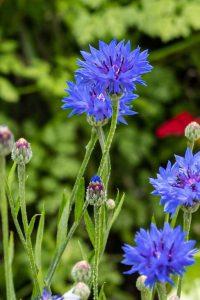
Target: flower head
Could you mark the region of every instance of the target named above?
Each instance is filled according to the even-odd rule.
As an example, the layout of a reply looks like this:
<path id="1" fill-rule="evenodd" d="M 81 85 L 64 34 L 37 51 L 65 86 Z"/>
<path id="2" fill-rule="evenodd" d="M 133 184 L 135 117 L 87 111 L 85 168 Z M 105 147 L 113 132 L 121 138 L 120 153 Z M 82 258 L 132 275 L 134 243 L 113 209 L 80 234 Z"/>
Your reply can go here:
<path id="1" fill-rule="evenodd" d="M 0 155 L 5 156 L 9 154 L 12 150 L 14 143 L 14 137 L 12 133 L 7 126 L 3 125 L 0 125 Z"/>
<path id="2" fill-rule="evenodd" d="M 106 124 L 112 116 L 112 101 L 105 90 L 100 90 L 93 86 L 93 87 L 86 85 L 82 85 L 77 78 L 77 83 L 68 82 L 68 89 L 66 89 L 68 96 L 63 99 L 63 103 L 62 109 L 71 109 L 69 116 L 76 115 L 86 114 L 90 124 L 95 126 L 102 125 Z M 137 98 L 137 95 L 131 93 L 127 93 L 122 96 L 119 103 L 119 107 L 118 122 L 126 123 L 124 116 L 130 115 L 134 115 L 137 113 L 132 110 L 132 101 Z"/>
<path id="3" fill-rule="evenodd" d="M 30 160 L 32 156 L 32 152 L 31 147 L 29 142 L 23 138 L 20 138 L 14 145 L 12 152 L 12 158 L 17 164 L 21 164 L 22 163 L 27 164 Z"/>
<path id="4" fill-rule="evenodd" d="M 90 264 L 87 261 L 83 260 L 78 262 L 77 262 L 72 269 L 72 276 L 75 282 L 83 282 L 88 283 L 91 278 L 91 273 L 92 273 Z"/>
<path id="5" fill-rule="evenodd" d="M 145 84 L 141 77 L 141 75 L 151 71 L 152 67 L 147 60 L 148 54 L 147 50 L 141 52 L 139 46 L 132 52 L 130 41 L 126 43 L 122 41 L 118 43 L 116 40 L 112 40 L 109 44 L 104 43 L 103 41 L 99 41 L 99 49 L 96 49 L 90 46 L 90 53 L 84 51 L 80 51 L 84 59 L 85 60 L 78 60 L 78 64 L 80 68 L 77 70 L 76 74 L 82 78 L 82 84 L 96 84 L 101 90 L 106 90 L 110 93 L 115 94 L 121 94 L 125 92 L 133 91 L 136 84 Z"/>
<path id="6" fill-rule="evenodd" d="M 136 244 L 135 248 L 127 244 L 123 245 L 124 257 L 122 263 L 131 267 L 131 269 L 124 273 L 131 274 L 137 272 L 141 275 L 146 276 L 145 285 L 149 287 L 153 287 L 157 281 L 163 283 L 168 282 L 174 284 L 170 276 L 173 275 L 178 275 L 182 276 L 185 271 L 185 267 L 194 264 L 194 255 L 197 251 L 194 247 L 196 241 L 185 241 L 185 233 L 182 231 L 180 226 L 173 229 L 168 223 L 165 223 L 164 228 L 159 230 L 154 223 L 153 225 L 152 223 L 149 231 L 142 229 L 136 234 L 135 242 Z"/>
<path id="7" fill-rule="evenodd" d="M 95 175 L 95 176 L 92 177 L 88 186 L 86 196 L 87 201 L 92 205 L 95 205 L 100 206 L 104 203 L 105 199 L 105 193 L 104 186 L 102 180 L 100 176 Z"/>
<path id="8" fill-rule="evenodd" d="M 90 294 L 90 290 L 88 286 L 89 285 L 87 285 L 83 282 L 78 282 L 75 286 L 72 291 L 74 292 L 72 293 L 80 297 L 81 300 L 87 300 L 89 298 Z"/>
<path id="9" fill-rule="evenodd" d="M 162 197 L 160 202 L 164 207 L 165 211 L 172 214 L 176 211 L 177 206 L 181 205 L 181 206 L 192 209 L 194 207 L 200 202 L 200 152 L 193 154 L 189 147 L 186 152 L 184 157 L 179 156 L 175 156 L 176 161 L 172 166 L 171 162 L 168 162 L 166 169 L 160 167 L 159 172 L 156 179 L 150 179 L 151 184 L 153 185 L 155 189 L 152 194 Z"/>

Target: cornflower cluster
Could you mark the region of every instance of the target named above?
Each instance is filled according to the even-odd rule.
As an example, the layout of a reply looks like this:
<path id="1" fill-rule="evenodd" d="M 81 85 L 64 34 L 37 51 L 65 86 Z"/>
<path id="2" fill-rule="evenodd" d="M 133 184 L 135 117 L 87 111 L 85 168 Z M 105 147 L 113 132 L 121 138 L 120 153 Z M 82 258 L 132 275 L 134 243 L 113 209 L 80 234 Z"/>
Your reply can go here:
<path id="1" fill-rule="evenodd" d="M 113 109 L 113 95 L 117 95 L 119 99 L 119 103 L 118 122 L 126 124 L 125 116 L 137 114 L 132 108 L 132 101 L 138 97 L 135 93 L 136 88 L 136 84 L 145 84 L 142 75 L 151 71 L 152 67 L 147 60 L 148 56 L 148 50 L 141 51 L 139 47 L 132 51 L 130 42 L 125 43 L 124 41 L 117 43 L 117 40 L 113 40 L 108 44 L 101 41 L 99 43 L 99 49 L 96 49 L 90 46 L 90 52 L 80 51 L 84 60 L 78 60 L 79 69 L 75 72 L 75 83 L 69 81 L 67 90 L 68 96 L 63 99 L 63 109 L 71 109 L 71 112 L 69 116 L 75 115 L 86 114 L 90 124 L 97 126 L 106 124 L 108 120 L 112 117 Z"/>

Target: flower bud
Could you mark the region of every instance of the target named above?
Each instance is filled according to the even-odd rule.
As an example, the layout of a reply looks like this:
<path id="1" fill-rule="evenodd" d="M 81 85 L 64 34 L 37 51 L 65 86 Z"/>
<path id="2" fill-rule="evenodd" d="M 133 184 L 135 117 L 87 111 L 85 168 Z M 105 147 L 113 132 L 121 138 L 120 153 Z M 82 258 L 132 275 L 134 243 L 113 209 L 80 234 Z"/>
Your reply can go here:
<path id="1" fill-rule="evenodd" d="M 185 131 L 185 135 L 188 140 L 193 142 L 197 141 L 200 137 L 200 125 L 196 122 L 192 122 L 186 126 Z"/>
<path id="2" fill-rule="evenodd" d="M 91 267 L 89 263 L 87 261 L 83 260 L 78 262 L 77 262 L 72 269 L 72 271 L 71 273 L 73 278 L 75 282 L 83 282 L 87 283 L 90 280 L 91 276 Z"/>
<path id="3" fill-rule="evenodd" d="M 102 126 L 101 127 L 107 124 L 109 120 L 110 119 L 106 118 L 98 121 L 97 122 L 93 116 L 88 116 L 87 118 L 87 122 L 93 127 L 98 127 Z"/>
<path id="4" fill-rule="evenodd" d="M 88 286 L 83 282 L 78 282 L 80 283 L 77 283 L 73 289 L 73 293 L 78 296 L 79 296 L 81 300 L 86 300 L 88 299 L 90 294 L 90 290 Z"/>
<path id="5" fill-rule="evenodd" d="M 144 291 L 148 288 L 145 286 L 145 282 L 147 278 L 147 277 L 143 275 L 142 275 L 138 277 L 136 282 L 136 286 L 139 291 Z"/>
<path id="6" fill-rule="evenodd" d="M 23 138 L 20 138 L 15 144 L 12 151 L 12 159 L 18 164 L 27 164 L 30 160 L 32 156 L 32 152 L 30 144 Z"/>
<path id="7" fill-rule="evenodd" d="M 109 211 L 110 210 L 114 210 L 116 205 L 115 206 L 115 201 L 113 199 L 109 199 L 106 201 L 106 205 Z"/>
<path id="8" fill-rule="evenodd" d="M 180 300 L 180 298 L 176 295 L 174 295 L 170 297 L 169 300 Z"/>
<path id="9" fill-rule="evenodd" d="M 91 180 L 87 189 L 86 198 L 86 199 L 91 205 L 95 205 L 100 206 L 104 203 L 105 199 L 105 192 L 103 183 L 100 177 L 98 176 L 93 176 L 91 179 Z"/>
<path id="10" fill-rule="evenodd" d="M 1 156 L 5 156 L 11 153 L 14 143 L 14 137 L 12 133 L 7 126 L 3 125 L 1 125 L 0 128 L 0 154 Z"/>

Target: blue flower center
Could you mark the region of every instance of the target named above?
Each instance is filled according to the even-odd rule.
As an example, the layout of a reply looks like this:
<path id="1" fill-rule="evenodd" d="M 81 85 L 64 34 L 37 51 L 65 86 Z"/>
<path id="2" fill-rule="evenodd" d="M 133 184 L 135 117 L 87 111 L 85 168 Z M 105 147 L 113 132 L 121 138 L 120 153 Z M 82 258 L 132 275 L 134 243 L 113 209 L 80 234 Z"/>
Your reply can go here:
<path id="1" fill-rule="evenodd" d="M 200 174 L 193 173 L 189 170 L 188 169 L 186 173 L 182 173 L 178 174 L 176 180 L 175 184 L 172 185 L 175 187 L 182 188 L 189 187 L 194 191 L 196 191 L 196 184 L 200 182 Z"/>

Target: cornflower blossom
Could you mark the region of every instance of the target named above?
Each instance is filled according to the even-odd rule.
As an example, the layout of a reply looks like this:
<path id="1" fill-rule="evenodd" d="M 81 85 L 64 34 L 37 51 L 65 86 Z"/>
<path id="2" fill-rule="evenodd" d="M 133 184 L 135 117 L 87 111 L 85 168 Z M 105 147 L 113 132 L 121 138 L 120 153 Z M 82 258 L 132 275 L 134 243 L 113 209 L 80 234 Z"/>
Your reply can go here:
<path id="1" fill-rule="evenodd" d="M 185 153 L 185 156 L 183 157 L 175 155 L 176 161 L 173 165 L 169 161 L 166 168 L 159 167 L 159 172 L 156 179 L 151 178 L 150 182 L 153 186 L 155 188 L 152 194 L 156 195 L 161 197 L 160 203 L 165 206 L 164 207 L 165 212 L 169 213 L 174 214 L 178 206 L 181 206 L 192 209 L 198 206 L 200 199 L 200 152 L 193 154 L 191 149 L 188 148 Z"/>
<path id="2" fill-rule="evenodd" d="M 112 117 L 112 101 L 110 97 L 106 91 L 101 91 L 94 87 L 88 87 L 90 86 L 80 84 L 79 79 L 77 83 L 68 82 L 68 87 L 65 91 L 69 94 L 63 98 L 62 102 L 64 103 L 62 107 L 64 109 L 71 109 L 69 116 L 77 115 L 86 114 L 88 118 L 92 118 L 94 122 L 100 122 L 100 124 L 105 123 Z M 130 115 L 135 115 L 136 113 L 132 108 L 132 101 L 137 98 L 137 95 L 131 93 L 127 93 L 122 95 L 119 101 L 119 105 L 118 122 L 122 123 L 127 124 L 127 123 L 124 117 Z"/>
<path id="3" fill-rule="evenodd" d="M 99 49 L 96 49 L 90 46 L 90 52 L 81 51 L 84 60 L 78 60 L 78 64 L 80 68 L 75 73 L 82 79 L 82 83 L 91 85 L 95 84 L 101 90 L 106 90 L 112 94 L 121 94 L 131 92 L 136 89 L 136 84 L 145 84 L 144 80 L 142 79 L 142 75 L 151 71 L 152 67 L 147 60 L 148 56 L 148 51 L 146 50 L 141 52 L 139 47 L 132 51 L 130 40 L 126 43 L 123 41 L 118 42 L 115 40 L 113 40 L 108 44 L 102 41 L 99 41 Z"/>
<path id="4" fill-rule="evenodd" d="M 131 267 L 131 269 L 124 274 L 132 274 L 137 272 L 141 275 L 146 276 L 145 285 L 151 288 L 158 282 L 164 283 L 168 282 L 173 285 L 171 275 L 177 275 L 182 276 L 185 271 L 185 267 L 194 264 L 194 255 L 197 251 L 194 247 L 196 242 L 192 240 L 185 241 L 185 235 L 180 226 L 173 229 L 166 222 L 163 229 L 158 229 L 155 224 L 151 224 L 150 230 L 148 231 L 141 229 L 137 232 L 135 240 L 136 246 L 134 247 L 130 245 L 126 244 L 123 246 L 124 256 L 122 263 Z"/>

